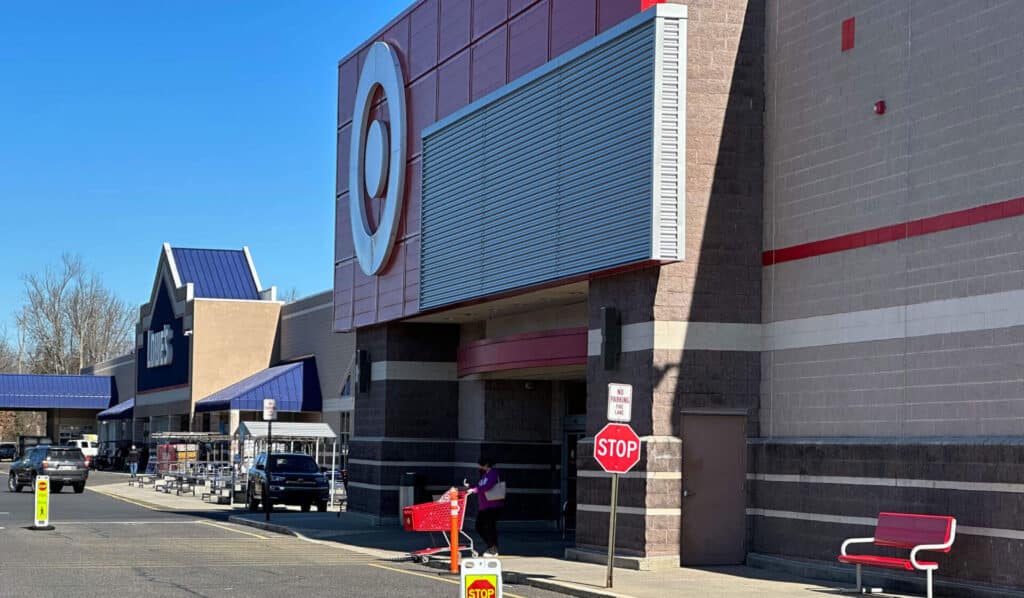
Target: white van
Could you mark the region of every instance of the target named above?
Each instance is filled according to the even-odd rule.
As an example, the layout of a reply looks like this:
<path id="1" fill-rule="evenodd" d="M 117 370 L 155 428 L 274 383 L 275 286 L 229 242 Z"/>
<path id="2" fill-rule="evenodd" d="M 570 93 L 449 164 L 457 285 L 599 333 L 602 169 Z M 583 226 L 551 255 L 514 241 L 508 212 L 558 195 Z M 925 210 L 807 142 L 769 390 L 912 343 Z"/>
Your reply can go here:
<path id="1" fill-rule="evenodd" d="M 98 442 L 94 440 L 90 440 L 83 438 L 68 441 L 66 445 L 79 448 L 85 457 L 86 465 L 89 469 L 94 465 L 94 461 L 98 454 Z"/>

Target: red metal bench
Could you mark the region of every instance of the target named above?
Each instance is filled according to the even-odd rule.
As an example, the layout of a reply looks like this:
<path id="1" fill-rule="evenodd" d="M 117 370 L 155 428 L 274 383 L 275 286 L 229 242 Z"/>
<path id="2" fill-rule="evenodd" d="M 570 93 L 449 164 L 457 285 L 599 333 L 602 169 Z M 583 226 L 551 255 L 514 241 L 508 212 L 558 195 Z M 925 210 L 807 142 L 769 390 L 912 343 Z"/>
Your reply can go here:
<path id="1" fill-rule="evenodd" d="M 856 565 L 857 592 L 863 592 L 862 579 L 862 565 L 911 571 L 918 570 L 925 571 L 927 575 L 927 597 L 932 598 L 932 572 L 938 568 L 938 563 L 918 560 L 918 553 L 924 551 L 949 552 L 954 541 L 956 530 L 956 521 L 954 517 L 879 512 L 874 538 L 851 538 L 843 541 L 839 562 Z M 847 555 L 847 549 L 851 544 L 872 543 L 879 546 L 911 550 L 908 558 L 904 559 L 874 555 Z"/>

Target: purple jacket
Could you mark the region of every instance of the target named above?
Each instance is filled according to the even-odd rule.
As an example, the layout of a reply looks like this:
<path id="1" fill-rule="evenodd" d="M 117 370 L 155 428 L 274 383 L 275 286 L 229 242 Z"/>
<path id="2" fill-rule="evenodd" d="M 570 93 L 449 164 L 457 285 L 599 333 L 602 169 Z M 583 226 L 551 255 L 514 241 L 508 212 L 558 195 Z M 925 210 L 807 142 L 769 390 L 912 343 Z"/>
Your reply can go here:
<path id="1" fill-rule="evenodd" d="M 504 500 L 499 500 L 493 501 L 487 499 L 486 492 L 490 491 L 500 480 L 498 469 L 492 467 L 479 481 L 477 487 L 475 488 L 478 499 L 478 510 L 485 510 L 504 506 Z"/>

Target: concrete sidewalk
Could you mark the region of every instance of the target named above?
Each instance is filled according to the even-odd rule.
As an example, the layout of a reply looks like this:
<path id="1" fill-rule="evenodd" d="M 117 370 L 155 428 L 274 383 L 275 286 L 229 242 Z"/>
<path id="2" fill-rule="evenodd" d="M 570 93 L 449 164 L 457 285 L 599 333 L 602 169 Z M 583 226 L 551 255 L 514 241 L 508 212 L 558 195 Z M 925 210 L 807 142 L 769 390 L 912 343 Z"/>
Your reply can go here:
<path id="1" fill-rule="evenodd" d="M 123 474 L 123 479 L 115 481 L 107 479 L 86 485 L 87 490 L 95 492 L 137 504 L 150 509 L 172 511 L 207 512 L 232 512 L 240 509 L 241 505 L 218 505 L 201 500 L 201 490 L 197 488 L 195 495 L 188 493 L 179 496 L 173 493 L 156 492 L 151 484 L 143 488 L 128 485 L 128 476 Z"/>
<path id="2" fill-rule="evenodd" d="M 659 571 L 640 571 L 616 569 L 614 590 L 605 589 L 605 566 L 562 560 L 561 556 L 566 545 L 556 531 L 521 531 L 502 529 L 502 564 L 507 582 L 528 585 L 573 596 L 659 598 L 669 595 L 687 598 L 727 598 L 756 596 L 765 598 L 818 597 L 838 592 L 819 583 L 744 566 L 694 569 L 681 568 Z M 334 543 L 347 549 L 384 559 L 405 559 L 410 551 L 427 547 L 431 542 L 428 534 L 406 532 L 396 525 L 375 527 L 368 519 L 352 513 L 289 513 L 274 513 L 268 525 L 260 513 L 237 513 L 229 517 L 229 521 L 270 531 L 295 535 L 319 543 Z M 436 558 L 429 565 L 447 569 L 447 558 Z"/>

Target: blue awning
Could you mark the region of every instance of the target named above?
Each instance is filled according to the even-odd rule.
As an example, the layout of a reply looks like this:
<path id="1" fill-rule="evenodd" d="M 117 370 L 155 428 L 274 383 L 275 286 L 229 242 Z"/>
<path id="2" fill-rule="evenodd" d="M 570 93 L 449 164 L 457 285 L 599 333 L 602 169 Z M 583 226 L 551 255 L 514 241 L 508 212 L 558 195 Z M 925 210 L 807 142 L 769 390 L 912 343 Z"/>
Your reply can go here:
<path id="1" fill-rule="evenodd" d="M 260 411 L 263 407 L 263 399 L 268 398 L 276 398 L 277 410 L 284 412 L 321 411 L 322 401 L 315 365 L 311 359 L 306 361 L 277 366 L 266 369 L 212 394 L 196 403 L 195 410 L 199 412 L 234 410 Z"/>
<path id="2" fill-rule="evenodd" d="M 0 374 L 0 409 L 107 409 L 116 398 L 112 376 L 76 375 L 4 374 Z"/>
<path id="3" fill-rule="evenodd" d="M 116 405 L 97 414 L 97 420 L 109 420 L 128 419 L 133 417 L 133 411 L 135 400 L 133 398 L 117 404 Z"/>

